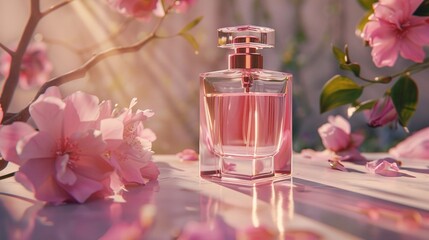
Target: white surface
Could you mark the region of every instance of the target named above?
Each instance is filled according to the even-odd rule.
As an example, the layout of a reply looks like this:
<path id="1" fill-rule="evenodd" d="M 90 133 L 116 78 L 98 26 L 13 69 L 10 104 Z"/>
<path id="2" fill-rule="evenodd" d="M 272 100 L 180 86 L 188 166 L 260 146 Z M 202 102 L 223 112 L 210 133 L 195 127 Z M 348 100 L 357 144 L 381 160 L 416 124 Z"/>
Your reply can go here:
<path id="1" fill-rule="evenodd" d="M 144 186 L 134 187 L 124 194 L 123 199 L 91 201 L 85 204 L 73 204 L 58 206 L 50 206 L 34 200 L 31 193 L 26 190 L 12 178 L 0 181 L 0 239 L 96 239 L 102 236 L 111 236 L 113 230 L 125 226 L 125 231 L 118 236 L 132 233 L 132 225 L 141 222 L 142 216 L 154 214 L 154 218 L 144 225 L 144 231 L 137 233 L 137 239 L 172 239 L 190 222 L 212 222 L 218 218 L 222 218 L 228 226 L 240 230 L 252 227 L 263 227 L 274 233 L 274 239 L 284 239 L 285 235 L 293 233 L 311 232 L 324 239 L 427 239 L 429 235 L 429 183 L 429 162 L 421 161 L 403 161 L 402 177 L 383 177 L 367 173 L 364 166 L 351 163 L 343 163 L 350 172 L 341 172 L 328 168 L 328 163 L 304 159 L 295 153 L 294 160 L 294 176 L 293 180 L 253 188 L 221 185 L 203 180 L 198 177 L 198 162 L 182 162 L 174 155 L 155 156 L 155 160 L 161 171 L 159 179 Z M 368 159 L 381 157 L 376 154 L 367 154 Z M 13 170 L 13 166 L 9 166 L 3 174 Z"/>

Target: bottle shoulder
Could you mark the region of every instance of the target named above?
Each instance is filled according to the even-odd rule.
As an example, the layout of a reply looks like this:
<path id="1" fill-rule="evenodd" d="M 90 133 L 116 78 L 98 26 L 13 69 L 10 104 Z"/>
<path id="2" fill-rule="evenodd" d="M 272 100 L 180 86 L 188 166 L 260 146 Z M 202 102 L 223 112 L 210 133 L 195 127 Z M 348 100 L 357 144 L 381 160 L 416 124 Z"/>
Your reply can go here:
<path id="1" fill-rule="evenodd" d="M 268 80 L 291 80 L 292 78 L 292 74 L 288 73 L 275 71 L 264 69 L 224 69 L 226 70 L 221 70 L 209 72 L 201 73 L 200 76 L 202 78 L 240 78 L 243 76 L 250 76 L 255 79 Z"/>

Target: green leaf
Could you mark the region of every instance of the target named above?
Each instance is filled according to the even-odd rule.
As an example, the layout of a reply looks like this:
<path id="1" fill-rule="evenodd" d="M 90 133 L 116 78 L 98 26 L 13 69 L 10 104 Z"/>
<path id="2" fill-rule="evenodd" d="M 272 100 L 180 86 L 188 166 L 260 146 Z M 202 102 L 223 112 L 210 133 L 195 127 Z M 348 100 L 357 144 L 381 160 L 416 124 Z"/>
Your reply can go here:
<path id="1" fill-rule="evenodd" d="M 361 19 L 356 27 L 356 34 L 360 36 L 363 30 L 365 25 L 366 25 L 369 20 L 370 19 L 368 19 L 371 14 L 373 14 L 373 10 L 372 9 L 368 11 L 367 11 L 365 15 Z"/>
<path id="2" fill-rule="evenodd" d="M 357 84 L 351 79 L 344 76 L 337 75 L 332 78 L 323 86 L 321 95 L 320 96 L 320 112 L 323 113 L 327 111 L 338 107 L 346 104 L 350 104 L 356 101 L 360 96 L 362 94 L 363 88 Z"/>
<path id="3" fill-rule="evenodd" d="M 200 17 L 198 17 L 189 23 L 183 28 L 182 27 L 182 31 L 181 29 L 179 33 L 180 34 L 186 33 L 200 23 L 203 18 L 201 15 Z"/>
<path id="4" fill-rule="evenodd" d="M 420 16 L 429 16 L 429 0 L 424 0 L 426 1 L 423 1 L 413 14 L 413 15 Z"/>
<path id="5" fill-rule="evenodd" d="M 332 49 L 333 53 L 339 64 L 343 64 L 347 63 L 345 61 L 346 57 L 345 59 L 345 54 L 342 50 L 335 46 L 333 46 Z"/>
<path id="6" fill-rule="evenodd" d="M 198 54 L 199 52 L 199 45 L 195 38 L 194 37 L 194 36 L 188 33 L 185 32 L 180 34 L 183 38 L 189 42 L 194 49 L 195 50 L 195 54 Z"/>
<path id="7" fill-rule="evenodd" d="M 372 109 L 377 100 L 368 100 L 354 106 L 350 106 L 347 111 L 349 117 L 353 116 L 354 114 L 360 112 L 364 110 Z"/>
<path id="8" fill-rule="evenodd" d="M 378 1 L 376 0 L 358 0 L 359 4 L 365 9 L 370 10 L 368 9 L 372 9 L 372 5 Z"/>
<path id="9" fill-rule="evenodd" d="M 355 63 L 352 63 L 348 64 L 340 64 L 340 68 L 344 70 L 352 71 L 355 76 L 358 77 L 360 76 L 360 65 Z"/>
<path id="10" fill-rule="evenodd" d="M 391 90 L 391 97 L 394 104 L 396 110 L 398 114 L 399 122 L 403 127 L 407 126 L 408 122 L 414 113 L 415 112 L 418 100 L 418 89 L 416 84 L 413 79 L 409 76 L 402 76 L 393 86 Z"/>

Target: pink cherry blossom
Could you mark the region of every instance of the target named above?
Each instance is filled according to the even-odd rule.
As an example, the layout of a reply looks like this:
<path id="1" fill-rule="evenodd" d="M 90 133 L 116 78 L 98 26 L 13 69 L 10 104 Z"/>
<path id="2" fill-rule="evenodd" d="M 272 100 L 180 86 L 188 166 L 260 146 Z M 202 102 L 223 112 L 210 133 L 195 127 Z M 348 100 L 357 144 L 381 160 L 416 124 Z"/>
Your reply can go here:
<path id="1" fill-rule="evenodd" d="M 102 132 L 91 127 L 97 119 L 99 113 L 98 98 L 82 92 L 76 92 L 63 100 L 54 95 L 52 90 L 42 96 L 30 106 L 30 113 L 39 131 L 24 135 L 17 142 L 16 151 L 19 160 L 11 159 L 20 166 L 15 179 L 34 192 L 37 199 L 57 204 L 68 201 L 84 202 L 94 194 L 106 194 L 111 192 L 103 182 L 107 181 L 113 169 L 102 156 L 106 149 L 107 145 L 102 136 Z M 29 132 L 25 123 L 15 123 L 10 126 L 4 126 L 0 131 L 0 138 L 13 142 L 17 140 L 7 134 L 15 128 L 24 133 Z M 14 156 L 15 152 L 8 146 L 0 148 L 2 155 L 9 152 Z"/>
<path id="2" fill-rule="evenodd" d="M 157 7 L 158 0 L 107 0 L 107 3 L 113 8 L 122 14 L 129 17 L 133 17 L 142 20 L 147 20 L 151 17 L 152 13 Z"/>
<path id="3" fill-rule="evenodd" d="M 399 168 L 395 159 L 389 158 L 382 158 L 384 159 L 380 159 L 373 161 L 371 161 L 366 164 L 366 168 L 370 173 L 379 175 L 392 177 L 394 176 L 398 176 L 400 175 Z"/>
<path id="4" fill-rule="evenodd" d="M 124 184 L 136 183 L 143 184 L 150 180 L 156 179 L 159 174 L 159 170 L 152 161 L 152 150 L 151 152 L 152 143 L 156 138 L 155 134 L 149 129 L 144 127 L 143 122 L 154 114 L 151 110 L 138 110 L 134 113 L 132 109 L 137 103 L 136 99 L 133 99 L 128 108 L 118 109 L 111 109 L 111 102 L 106 102 L 102 103 L 101 118 L 101 122 L 100 129 L 104 132 L 118 128 L 111 127 L 119 124 L 123 126 L 122 131 L 111 132 L 110 136 L 113 136 L 113 140 L 106 137 L 104 139 L 109 145 L 108 150 L 105 156 L 114 168 Z"/>
<path id="5" fill-rule="evenodd" d="M 423 62 L 425 55 L 423 47 L 429 43 L 429 25 L 427 17 L 414 16 L 413 13 L 424 0 L 381 0 L 374 4 L 374 13 L 369 17 L 369 21 L 365 26 L 362 33 L 362 37 L 367 41 L 372 48 L 372 55 L 373 61 L 377 67 L 392 66 L 395 64 L 399 53 L 403 58 L 418 62 Z"/>
<path id="6" fill-rule="evenodd" d="M 41 42 L 30 44 L 22 59 L 21 69 L 19 77 L 19 86 L 24 89 L 29 89 L 40 86 L 48 80 L 53 68 L 48 58 L 46 50 L 46 45 Z M 0 58 L 0 73 L 6 77 L 8 76 L 10 70 L 12 57 L 8 54 L 3 54 Z"/>
<path id="7" fill-rule="evenodd" d="M 191 149 L 184 149 L 184 150 L 176 154 L 176 156 L 180 158 L 181 160 L 186 161 L 197 161 L 199 159 L 199 155 L 198 154 L 195 150 Z"/>
<path id="8" fill-rule="evenodd" d="M 425 159 L 429 160 L 429 126 L 415 133 L 404 140 L 388 151 L 393 156 L 399 158 L 399 157 L 408 158 Z"/>
<path id="9" fill-rule="evenodd" d="M 359 134 L 351 134 L 351 126 L 347 120 L 340 116 L 328 116 L 328 123 L 322 125 L 318 130 L 320 136 L 322 140 L 322 142 L 326 149 L 336 152 L 342 151 L 352 147 L 357 147 L 363 142 L 363 137 Z"/>
<path id="10" fill-rule="evenodd" d="M 397 120 L 398 116 L 392 100 L 391 97 L 387 96 L 383 98 L 378 100 L 368 114 L 368 125 L 371 127 L 378 127 L 383 126 L 387 124 L 396 120 Z"/>

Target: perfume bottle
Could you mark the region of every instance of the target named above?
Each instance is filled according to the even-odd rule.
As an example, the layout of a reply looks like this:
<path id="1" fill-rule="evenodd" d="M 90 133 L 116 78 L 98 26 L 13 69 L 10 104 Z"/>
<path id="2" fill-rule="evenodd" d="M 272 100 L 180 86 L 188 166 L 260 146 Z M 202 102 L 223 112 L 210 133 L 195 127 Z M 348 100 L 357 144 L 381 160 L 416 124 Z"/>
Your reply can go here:
<path id="1" fill-rule="evenodd" d="M 200 74 L 200 176 L 210 180 L 243 185 L 253 185 L 283 179 L 289 177 L 291 173 L 292 155 L 292 103 L 292 74 L 267 70 L 263 69 L 263 56 L 256 51 L 260 49 L 274 47 L 274 30 L 270 28 L 246 25 L 247 26 L 230 27 L 218 29 L 218 46 L 235 50 L 229 55 L 228 69 Z"/>

